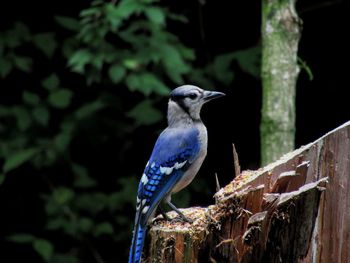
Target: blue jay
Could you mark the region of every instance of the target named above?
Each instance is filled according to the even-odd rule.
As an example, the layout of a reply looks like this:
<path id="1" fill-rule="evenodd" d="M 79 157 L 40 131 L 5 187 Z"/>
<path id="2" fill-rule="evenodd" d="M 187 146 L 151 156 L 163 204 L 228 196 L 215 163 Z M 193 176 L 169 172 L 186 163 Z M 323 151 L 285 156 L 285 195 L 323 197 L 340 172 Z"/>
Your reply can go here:
<path id="1" fill-rule="evenodd" d="M 200 118 L 200 111 L 203 104 L 212 99 L 226 95 L 224 93 L 211 91 L 206 91 L 191 85 L 184 85 L 173 90 L 170 94 L 167 117 L 168 123 L 168 127 L 162 132 L 157 140 L 150 158 L 145 168 L 138 187 L 135 222 L 133 237 L 129 255 L 129 263 L 139 263 L 141 260 L 143 245 L 147 229 L 147 225 L 152 219 L 159 204 L 162 201 L 169 205 L 184 221 L 191 222 L 191 220 L 184 216 L 171 202 L 171 195 L 179 191 L 188 185 L 193 179 L 197 173 L 207 153 L 207 130 Z M 162 213 L 166 220 L 166 214 Z"/>

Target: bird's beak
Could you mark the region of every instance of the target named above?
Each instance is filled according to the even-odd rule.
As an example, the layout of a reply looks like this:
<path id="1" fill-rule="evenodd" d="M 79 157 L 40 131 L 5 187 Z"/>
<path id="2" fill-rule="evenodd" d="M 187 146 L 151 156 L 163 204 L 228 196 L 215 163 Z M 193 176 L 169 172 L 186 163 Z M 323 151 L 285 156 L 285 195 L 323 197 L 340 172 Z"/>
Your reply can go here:
<path id="1" fill-rule="evenodd" d="M 225 96 L 225 94 L 221 92 L 211 91 L 205 91 L 204 94 L 203 98 L 206 102 L 210 100 L 224 96 Z"/>

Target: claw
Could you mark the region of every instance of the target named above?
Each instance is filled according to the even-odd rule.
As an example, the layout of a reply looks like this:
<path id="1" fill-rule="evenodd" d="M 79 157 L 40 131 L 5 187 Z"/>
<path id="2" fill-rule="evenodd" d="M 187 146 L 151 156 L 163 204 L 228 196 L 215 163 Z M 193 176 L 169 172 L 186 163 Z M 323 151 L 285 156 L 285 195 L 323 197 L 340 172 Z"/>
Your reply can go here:
<path id="1" fill-rule="evenodd" d="M 187 217 L 177 208 L 169 201 L 167 201 L 167 204 L 180 216 L 182 220 L 189 223 L 193 223 L 193 220 Z"/>

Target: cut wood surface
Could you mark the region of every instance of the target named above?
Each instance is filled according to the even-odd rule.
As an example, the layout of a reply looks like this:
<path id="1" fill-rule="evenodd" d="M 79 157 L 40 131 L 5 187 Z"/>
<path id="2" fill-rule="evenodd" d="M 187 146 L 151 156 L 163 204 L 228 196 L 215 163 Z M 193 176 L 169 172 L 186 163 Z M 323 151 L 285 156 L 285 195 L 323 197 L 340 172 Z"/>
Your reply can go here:
<path id="1" fill-rule="evenodd" d="M 182 222 L 174 212 L 167 213 L 173 221 L 164 221 L 160 215 L 154 221 L 149 233 L 143 262 L 189 263 L 216 262 L 329 262 L 350 263 L 350 123 L 349 121 L 316 141 L 287 154 L 279 160 L 256 171 L 243 171 L 230 183 L 215 194 L 215 204 L 205 208 L 197 207 L 182 209 L 185 215 L 193 219 L 193 223 Z"/>

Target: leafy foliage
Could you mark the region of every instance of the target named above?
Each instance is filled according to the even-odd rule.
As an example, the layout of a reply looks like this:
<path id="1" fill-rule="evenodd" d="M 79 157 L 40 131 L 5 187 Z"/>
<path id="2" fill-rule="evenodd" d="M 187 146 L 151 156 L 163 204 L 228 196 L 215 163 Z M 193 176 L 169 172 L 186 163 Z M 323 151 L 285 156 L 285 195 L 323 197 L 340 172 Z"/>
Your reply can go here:
<path id="1" fill-rule="evenodd" d="M 78 18 L 55 14 L 53 19 L 64 35 L 53 32 L 33 32 L 24 24 L 17 21 L 12 28 L 0 33 L 0 76 L 4 82 L 0 91 L 0 190 L 11 186 L 6 182 L 14 177 L 24 180 L 24 176 L 31 176 L 32 180 L 40 180 L 44 182 L 38 193 L 32 193 L 40 196 L 42 212 L 45 216 L 43 225 L 35 229 L 9 229 L 7 241 L 20 246 L 30 246 L 44 262 L 84 262 L 84 254 L 92 255 L 98 261 L 100 256 L 98 243 L 107 240 L 114 247 L 124 248 L 126 254 L 132 226 L 129 214 L 124 211 L 133 208 L 138 175 L 145 163 L 127 163 L 128 158 L 136 151 L 126 140 L 136 137 L 139 129 L 145 126 L 155 125 L 165 118 L 157 105 L 170 92 L 169 88 L 189 81 L 210 87 L 208 83 L 217 82 L 229 85 L 233 82 L 232 62 L 236 61 L 244 71 L 257 77 L 259 68 L 256 63 L 259 52 L 259 48 L 224 54 L 215 58 L 203 69 L 195 68 L 195 52 L 181 43 L 177 36 L 168 31 L 167 23 L 182 23 L 187 21 L 185 17 L 172 13 L 154 0 L 123 0 L 114 2 L 93 1 L 90 6 L 82 10 Z M 94 158 L 101 154 L 100 144 L 107 148 L 111 143 L 113 150 L 103 153 L 109 161 L 100 163 Z M 184 206 L 191 196 L 185 192 L 182 199 Z M 62 239 L 67 240 L 67 247 L 60 244 Z"/>

